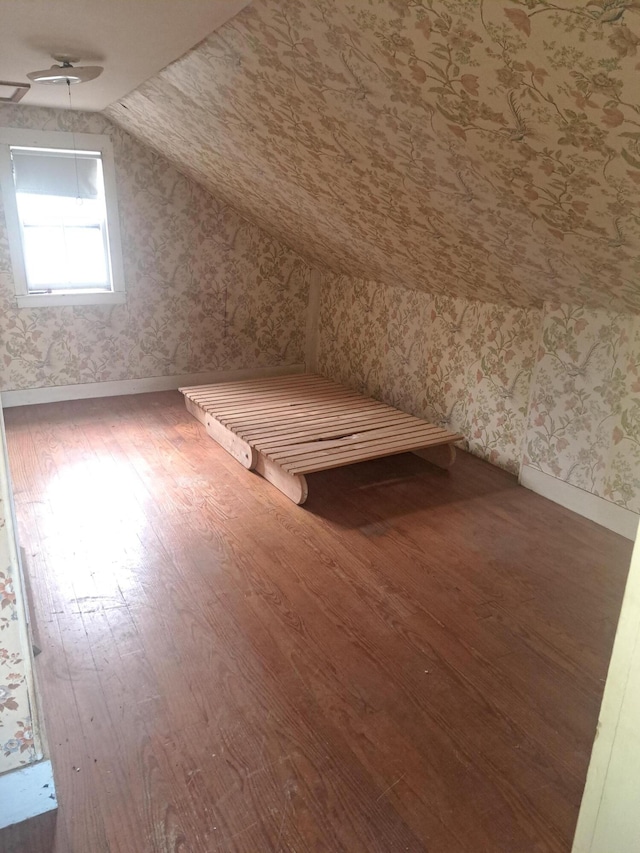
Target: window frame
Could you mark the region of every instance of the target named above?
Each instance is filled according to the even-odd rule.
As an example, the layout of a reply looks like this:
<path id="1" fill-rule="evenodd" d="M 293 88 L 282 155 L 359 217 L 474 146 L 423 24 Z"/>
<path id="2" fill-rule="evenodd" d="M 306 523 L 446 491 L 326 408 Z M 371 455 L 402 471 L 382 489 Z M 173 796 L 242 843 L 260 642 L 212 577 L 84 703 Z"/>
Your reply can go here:
<path id="1" fill-rule="evenodd" d="M 111 140 L 107 135 L 7 128 L 0 128 L 0 189 L 3 199 L 17 306 L 23 308 L 74 305 L 92 305 L 124 303 L 126 299 L 113 150 Z M 99 292 L 55 293 L 39 294 L 29 293 L 26 274 L 21 224 L 19 217 L 10 151 L 11 146 L 100 152 L 101 157 L 104 185 L 112 290 Z"/>

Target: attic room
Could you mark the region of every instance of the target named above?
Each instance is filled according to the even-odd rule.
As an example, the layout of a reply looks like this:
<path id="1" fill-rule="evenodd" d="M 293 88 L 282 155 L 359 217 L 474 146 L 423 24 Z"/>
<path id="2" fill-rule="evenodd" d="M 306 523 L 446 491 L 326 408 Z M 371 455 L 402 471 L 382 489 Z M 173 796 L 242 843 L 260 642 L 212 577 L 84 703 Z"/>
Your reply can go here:
<path id="1" fill-rule="evenodd" d="M 640 551 L 633 552 L 640 510 L 640 4 L 627 0 L 190 0 L 29 0 L 3 0 L 0 51 L 0 847 L 1 853 L 308 853 L 373 853 L 638 853 L 640 849 Z"/>

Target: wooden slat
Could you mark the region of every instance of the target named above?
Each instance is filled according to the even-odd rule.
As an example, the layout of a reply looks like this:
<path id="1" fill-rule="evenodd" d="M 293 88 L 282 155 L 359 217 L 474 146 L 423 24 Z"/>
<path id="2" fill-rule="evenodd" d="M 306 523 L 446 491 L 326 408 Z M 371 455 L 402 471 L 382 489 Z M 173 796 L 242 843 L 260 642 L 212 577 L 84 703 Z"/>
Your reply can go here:
<path id="1" fill-rule="evenodd" d="M 326 418 L 338 415 L 347 416 L 353 414 L 370 413 L 382 411 L 373 403 L 368 403 L 366 399 L 352 403 L 347 407 L 342 403 L 338 402 L 324 406 L 320 411 L 317 407 L 309 406 L 297 407 L 292 410 L 282 410 L 278 413 L 248 415 L 244 418 L 238 416 L 238 423 L 244 429 L 267 424 L 265 428 L 277 425 L 293 424 L 296 420 L 308 423 L 315 421 L 321 421 Z"/>
<path id="2" fill-rule="evenodd" d="M 374 458 L 449 444 L 460 439 L 459 435 L 315 375 L 294 376 L 183 389 L 188 407 L 206 426 L 207 430 L 248 467 L 253 467 L 297 503 L 303 503 L 307 493 L 303 475 Z M 432 458 L 449 463 L 454 457 L 452 451 L 432 455 Z"/>
<path id="3" fill-rule="evenodd" d="M 353 423 L 354 430 L 359 423 L 374 423 L 381 420 L 387 420 L 396 415 L 389 412 L 363 409 L 346 412 L 339 409 L 334 409 L 320 415 L 315 413 L 309 416 L 303 417 L 296 415 L 297 421 L 270 425 L 260 424 L 255 426 L 256 434 L 263 438 L 277 437 L 283 433 L 289 433 L 293 435 L 296 430 L 307 430 L 316 431 L 338 429 L 348 430 Z M 252 427 L 248 425 L 242 429 L 249 430 L 247 436 L 251 434 Z M 407 419 L 413 415 L 406 415 Z"/>
<path id="4" fill-rule="evenodd" d="M 227 395 L 237 394 L 266 393 L 275 392 L 285 389 L 308 387 L 336 387 L 335 384 L 317 375 L 296 375 L 289 377 L 282 377 L 278 379 L 256 380 L 249 382 L 226 383 L 198 386 L 191 389 L 181 389 L 181 393 L 188 394 L 205 394 L 221 398 Z"/>
<path id="5" fill-rule="evenodd" d="M 180 393 L 185 395 L 199 392 L 205 390 L 216 390 L 247 389 L 257 387 L 275 387 L 289 383 L 293 384 L 297 381 L 307 382 L 314 379 L 325 382 L 329 381 L 317 374 L 288 374 L 288 375 L 277 377 L 267 377 L 258 379 L 216 383 L 205 385 L 191 386 L 187 386 L 179 388 Z"/>
<path id="6" fill-rule="evenodd" d="M 189 396 L 194 399 L 220 402 L 233 401 L 249 401 L 260 399 L 272 398 L 305 393 L 318 393 L 322 391 L 333 390 L 325 382 L 319 383 L 303 383 L 275 388 L 236 389 L 224 392 L 217 392 L 212 389 L 204 389 L 199 392 L 190 392 Z"/>
<path id="7" fill-rule="evenodd" d="M 261 412 L 284 410 L 290 410 L 303 405 L 313 406 L 319 409 L 325 404 L 335 401 L 356 403 L 364 398 L 352 392 L 329 389 L 323 389 L 316 392 L 307 391 L 294 394 L 287 394 L 273 398 L 263 397 L 253 397 L 249 399 L 235 401 L 210 403 L 205 400 L 198 401 L 201 406 L 217 415 L 248 414 L 255 412 Z"/>
<path id="8" fill-rule="evenodd" d="M 449 442 L 449 437 L 436 432 L 432 433 L 425 433 L 416 431 L 399 436 L 390 435 L 376 440 L 364 440 L 347 445 L 339 446 L 326 451 L 319 449 L 315 451 L 309 451 L 299 456 L 295 454 L 288 456 L 281 455 L 277 452 L 264 455 L 269 455 L 289 470 L 293 467 L 303 464 L 307 472 L 314 471 L 313 465 L 328 462 L 337 461 L 345 456 L 351 458 L 355 461 L 363 461 L 370 458 L 375 458 L 369 455 L 379 450 L 396 449 L 400 452 L 404 452 L 404 448 L 411 449 L 424 447 L 433 444 L 440 444 Z"/>
<path id="9" fill-rule="evenodd" d="M 341 422 L 334 418 L 324 422 L 316 421 L 305 428 L 301 427 L 292 430 L 291 425 L 288 429 L 282 428 L 278 431 L 267 431 L 263 433 L 242 433 L 244 439 L 250 441 L 255 437 L 255 443 L 259 450 L 266 442 L 271 446 L 290 443 L 303 443 L 312 435 L 314 440 L 324 440 L 352 434 L 361 431 L 389 426 L 399 423 L 408 422 L 413 418 L 409 415 L 402 417 L 399 412 L 397 416 L 384 414 L 373 414 L 367 417 L 345 419 Z"/>
<path id="10" fill-rule="evenodd" d="M 328 451 L 308 451 L 303 454 L 294 454 L 281 455 L 277 452 L 263 454 L 270 457 L 289 470 L 297 466 L 304 466 L 306 472 L 310 473 L 315 470 L 314 466 L 321 463 L 338 461 L 346 456 L 356 461 L 363 461 L 369 458 L 375 458 L 369 454 L 375 453 L 379 450 L 385 451 L 392 448 L 404 453 L 404 448 L 410 449 L 423 447 L 433 443 L 445 443 L 449 440 L 437 434 L 426 434 L 417 432 L 401 436 L 395 436 L 391 435 L 376 441 L 360 442 L 333 448 Z"/>
<path id="11" fill-rule="evenodd" d="M 450 442 L 450 438 L 441 438 L 428 441 L 417 439 L 413 441 L 391 443 L 385 446 L 380 445 L 376 450 L 369 450 L 365 455 L 354 448 L 350 453 L 342 455 L 336 455 L 323 461 L 318 461 L 311 464 L 302 463 L 293 465 L 282 465 L 288 472 L 293 474 L 297 473 L 306 474 L 339 467 L 386 456 L 400 454 L 418 448 L 433 446 Z"/>
<path id="12" fill-rule="evenodd" d="M 268 455 L 276 456 L 280 459 L 286 459 L 316 455 L 320 453 L 328 454 L 331 450 L 374 444 L 389 437 L 393 437 L 399 440 L 404 437 L 423 436 L 431 438 L 436 434 L 444 434 L 439 427 L 426 425 L 417 421 L 403 423 L 399 422 L 389 426 L 359 431 L 350 435 L 335 439 L 308 441 L 304 443 L 292 443 L 288 445 L 255 445 L 262 452 Z"/>
<path id="13" fill-rule="evenodd" d="M 299 415 L 298 421 L 308 423 L 321 417 L 315 407 L 309 406 L 299 406 L 287 411 L 271 412 L 261 414 L 251 413 L 243 415 L 239 414 L 229 416 L 224 413 L 216 413 L 216 417 L 227 426 L 234 429 L 246 430 L 256 425 L 263 424 L 267 427 L 278 424 L 291 423 L 293 418 Z M 358 410 L 375 411 L 372 409 L 368 409 L 365 405 L 349 406 L 352 411 Z M 338 407 L 331 411 L 337 411 L 342 407 Z"/>
<path id="14" fill-rule="evenodd" d="M 212 405 L 200 402 L 203 408 L 208 408 L 217 414 L 245 414 L 249 415 L 256 412 L 278 411 L 291 412 L 301 407 L 315 410 L 320 414 L 329 406 L 341 406 L 344 412 L 353 408 L 365 404 L 369 407 L 379 409 L 386 408 L 395 410 L 367 397 L 344 391 L 346 392 L 328 392 L 321 395 L 311 395 L 307 396 L 299 395 L 271 401 L 265 399 L 260 407 L 257 401 L 234 404 L 226 404 Z"/>

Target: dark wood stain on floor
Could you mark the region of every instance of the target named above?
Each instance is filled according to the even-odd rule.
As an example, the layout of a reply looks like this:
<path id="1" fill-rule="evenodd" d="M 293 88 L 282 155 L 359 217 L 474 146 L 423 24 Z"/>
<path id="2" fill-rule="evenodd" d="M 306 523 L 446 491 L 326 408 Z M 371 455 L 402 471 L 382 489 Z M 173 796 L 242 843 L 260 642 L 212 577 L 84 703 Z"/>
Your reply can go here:
<path id="1" fill-rule="evenodd" d="M 180 395 L 170 392 L 6 410 L 5 414 L 21 539 L 27 554 L 38 643 L 43 650 L 36 662 L 60 801 L 56 853 L 267 853 L 431 851 L 435 853 L 564 853 L 570 849 L 631 552 L 631 543 L 519 487 L 511 476 L 464 453 L 447 473 L 409 454 L 310 476 L 310 500 L 302 509 L 232 460 L 185 410 Z"/>

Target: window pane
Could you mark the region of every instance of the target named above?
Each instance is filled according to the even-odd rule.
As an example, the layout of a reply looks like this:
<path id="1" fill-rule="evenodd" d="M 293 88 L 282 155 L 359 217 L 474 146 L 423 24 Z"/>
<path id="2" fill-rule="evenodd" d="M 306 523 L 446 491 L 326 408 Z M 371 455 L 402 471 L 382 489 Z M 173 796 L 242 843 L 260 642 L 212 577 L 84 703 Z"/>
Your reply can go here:
<path id="1" fill-rule="evenodd" d="M 100 227 L 74 227 L 65 229 L 66 242 L 68 257 L 69 280 L 72 285 L 83 284 L 102 288 L 109 287 L 102 232 Z"/>
<path id="2" fill-rule="evenodd" d="M 40 225 L 65 222 L 69 224 L 99 223 L 104 217 L 104 203 L 102 199 L 80 199 L 56 196 L 48 196 L 24 193 L 16 193 L 21 221 L 25 224 L 34 225 Z"/>
<path id="3" fill-rule="evenodd" d="M 79 289 L 112 290 L 107 251 L 105 206 L 103 198 L 78 200 L 74 198 L 17 193 L 18 208 L 22 226 L 26 273 L 29 291 Z"/>
<path id="4" fill-rule="evenodd" d="M 63 227 L 29 227 L 23 229 L 26 272 L 29 289 L 48 286 L 53 282 L 59 282 L 66 281 L 66 254 L 64 244 Z"/>

